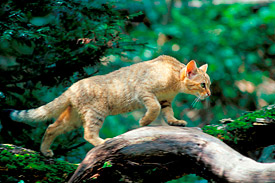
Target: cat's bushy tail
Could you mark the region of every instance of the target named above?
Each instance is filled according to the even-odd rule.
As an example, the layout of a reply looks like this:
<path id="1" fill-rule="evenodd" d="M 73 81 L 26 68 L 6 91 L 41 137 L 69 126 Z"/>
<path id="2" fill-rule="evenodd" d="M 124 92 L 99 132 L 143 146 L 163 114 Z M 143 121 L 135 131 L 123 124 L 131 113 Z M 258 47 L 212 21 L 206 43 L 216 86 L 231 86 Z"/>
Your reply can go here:
<path id="1" fill-rule="evenodd" d="M 70 100 L 69 99 L 66 95 L 66 93 L 63 93 L 62 95 L 47 104 L 40 107 L 34 109 L 24 110 L 14 110 L 10 109 L 5 112 L 9 112 L 9 116 L 11 120 L 21 122 L 32 122 L 45 121 L 53 118 L 57 118 L 70 104 Z"/>

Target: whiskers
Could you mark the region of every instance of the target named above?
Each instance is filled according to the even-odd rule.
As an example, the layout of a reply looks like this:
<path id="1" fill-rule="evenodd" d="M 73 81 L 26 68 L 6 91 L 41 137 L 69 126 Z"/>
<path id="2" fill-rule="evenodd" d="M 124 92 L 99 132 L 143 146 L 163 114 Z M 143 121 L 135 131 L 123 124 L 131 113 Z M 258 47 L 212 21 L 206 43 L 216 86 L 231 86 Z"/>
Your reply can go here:
<path id="1" fill-rule="evenodd" d="M 199 97 L 195 98 L 195 99 L 192 103 L 191 105 L 193 109 L 194 107 L 195 109 L 196 104 L 200 101 L 201 97 L 199 94 Z"/>
<path id="2" fill-rule="evenodd" d="M 205 98 L 202 97 L 200 94 L 197 98 L 195 98 L 191 105 L 193 109 L 194 108 L 195 108 L 198 102 L 200 102 L 202 98 L 203 98 L 203 101 L 205 99 L 206 100 L 202 103 L 206 104 L 203 106 L 207 108 L 210 106 L 210 101 L 209 97 Z"/>

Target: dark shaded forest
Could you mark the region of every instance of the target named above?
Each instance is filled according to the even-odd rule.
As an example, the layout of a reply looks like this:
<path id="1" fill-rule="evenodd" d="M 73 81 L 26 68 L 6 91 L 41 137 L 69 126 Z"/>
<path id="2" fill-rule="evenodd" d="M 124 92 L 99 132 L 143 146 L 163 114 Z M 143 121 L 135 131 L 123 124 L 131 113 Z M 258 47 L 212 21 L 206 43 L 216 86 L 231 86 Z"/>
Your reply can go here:
<path id="1" fill-rule="evenodd" d="M 108 73 L 122 67 L 154 58 L 160 55 L 169 55 L 186 64 L 189 60 L 195 60 L 199 65 L 208 64 L 208 73 L 211 79 L 211 97 L 192 106 L 195 96 L 180 93 L 172 103 L 176 118 L 186 120 L 189 127 L 204 127 L 208 125 L 221 125 L 220 119 L 224 122 L 233 121 L 238 118 L 269 105 L 274 104 L 275 98 L 275 3 L 271 1 L 265 1 L 261 3 L 218 3 L 218 1 L 197 1 L 169 0 L 139 1 L 127 0 L 115 1 L 63 0 L 55 1 L 51 0 L 23 1 L 2 0 L 0 8 L 0 109 L 28 109 L 38 107 L 51 101 L 62 93 L 75 82 L 87 77 Z M 21 123 L 5 124 L 5 120 L 0 117 L 0 144 L 13 144 L 38 151 L 45 128 L 53 121 L 48 121 L 40 123 Z M 81 162 L 89 150 L 94 147 L 83 139 L 83 129 L 59 136 L 51 148 L 55 151 L 55 158 L 75 163 Z M 100 133 L 101 138 L 111 138 L 139 127 L 138 122 L 144 111 L 140 110 L 129 113 L 115 116 L 108 116 Z M 274 143 L 265 148 L 243 152 L 247 156 L 262 162 L 274 162 Z M 205 132 L 215 136 L 220 136 L 222 140 L 227 140 L 227 134 L 224 130 L 207 127 Z M 194 175 L 189 175 L 173 182 L 208 182 L 203 179 Z M 151 125 L 166 125 L 164 121 L 160 118 Z M 249 127 L 247 123 L 241 122 L 236 126 Z M 271 151 L 266 159 L 262 156 L 265 151 Z M 25 182 L 18 179 L 10 178 L 10 182 Z M 269 118 L 274 120 L 274 116 L 270 115 Z"/>

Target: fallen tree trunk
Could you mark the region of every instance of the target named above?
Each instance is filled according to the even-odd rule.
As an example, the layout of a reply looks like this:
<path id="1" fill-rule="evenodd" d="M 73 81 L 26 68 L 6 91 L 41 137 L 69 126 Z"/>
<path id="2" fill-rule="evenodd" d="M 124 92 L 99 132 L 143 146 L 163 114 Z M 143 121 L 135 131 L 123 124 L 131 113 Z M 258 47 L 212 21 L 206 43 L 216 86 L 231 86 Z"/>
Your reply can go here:
<path id="1" fill-rule="evenodd" d="M 240 154 L 218 139 L 203 132 L 196 128 L 164 126 L 158 127 L 145 127 L 134 130 L 121 135 L 107 141 L 103 144 L 92 149 L 87 155 L 71 178 L 69 182 L 73 183 L 80 182 L 120 182 L 118 181 L 128 182 L 164 182 L 181 177 L 186 174 L 194 173 L 208 180 L 219 182 L 232 182 L 236 183 L 255 182 L 275 182 L 275 163 L 259 163 Z"/>

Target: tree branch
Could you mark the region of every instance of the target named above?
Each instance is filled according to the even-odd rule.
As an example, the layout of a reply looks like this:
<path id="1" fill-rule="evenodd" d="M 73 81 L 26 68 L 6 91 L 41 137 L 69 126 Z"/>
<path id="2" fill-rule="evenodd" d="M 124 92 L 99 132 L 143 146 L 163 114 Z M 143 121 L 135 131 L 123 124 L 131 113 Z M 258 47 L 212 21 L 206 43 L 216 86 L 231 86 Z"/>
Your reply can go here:
<path id="1" fill-rule="evenodd" d="M 218 139 L 214 137 L 204 133 L 196 128 L 164 126 L 158 127 L 145 127 L 134 130 L 121 135 L 107 141 L 103 144 L 92 149 L 87 155 L 71 178 L 69 182 L 72 183 L 87 181 L 96 182 L 116 182 L 120 181 L 129 182 L 150 182 L 152 179 L 155 182 L 165 182 L 172 179 L 178 178 L 186 174 L 194 173 L 208 180 L 219 182 L 232 182 L 236 183 L 241 182 L 275 182 L 275 163 L 259 163 L 242 155 L 234 150 Z"/>

